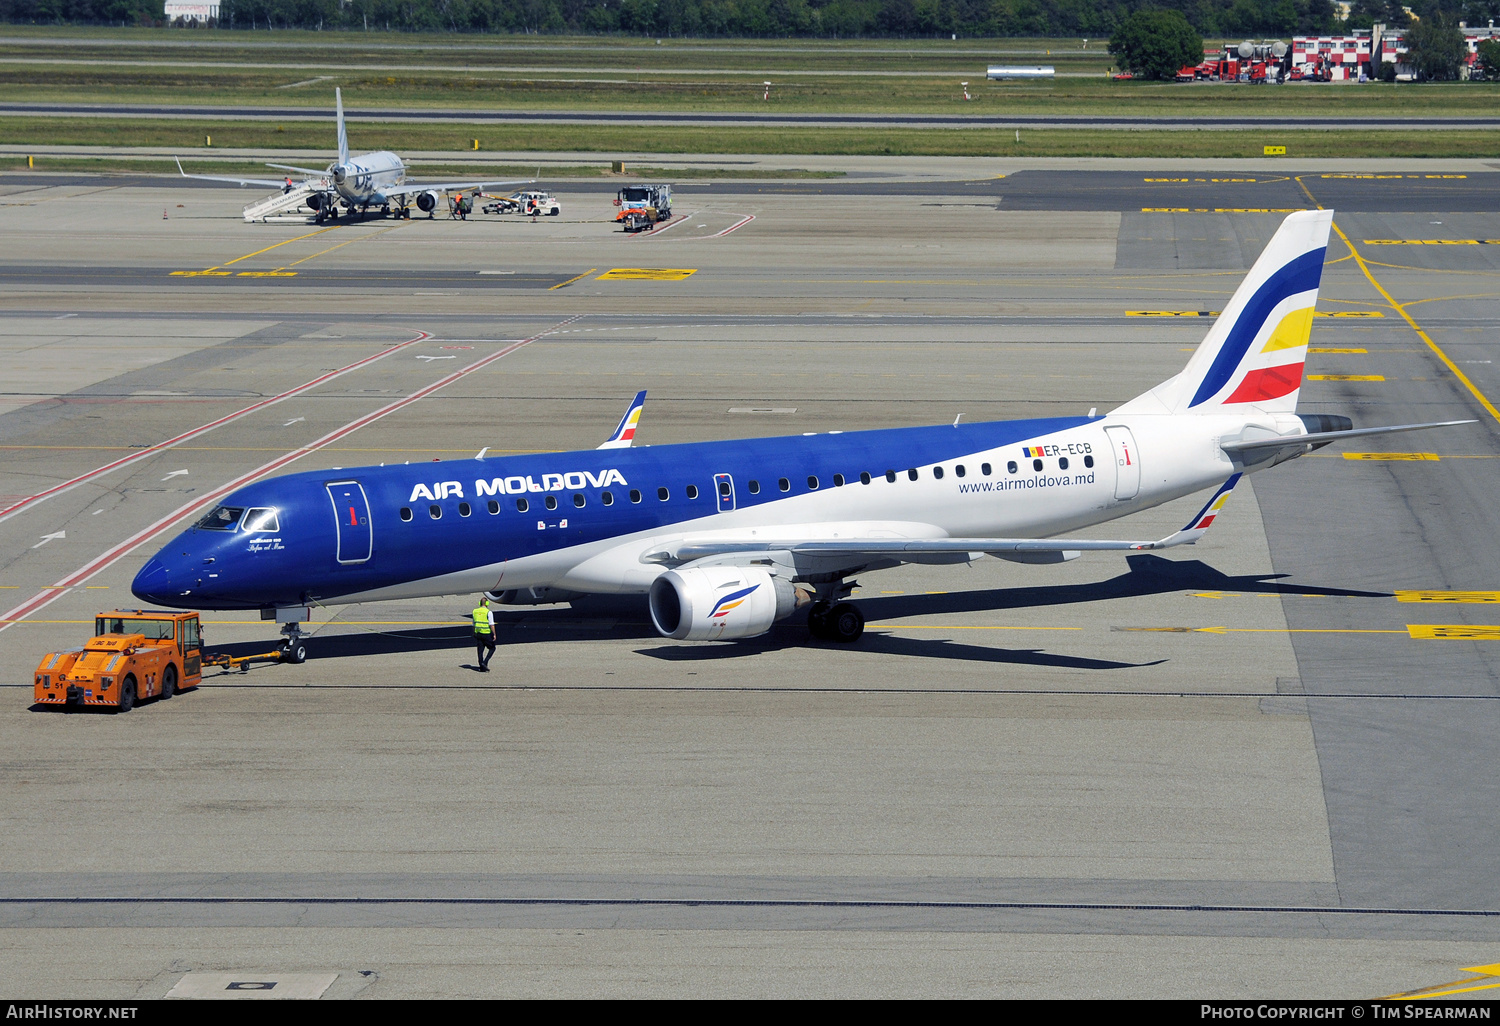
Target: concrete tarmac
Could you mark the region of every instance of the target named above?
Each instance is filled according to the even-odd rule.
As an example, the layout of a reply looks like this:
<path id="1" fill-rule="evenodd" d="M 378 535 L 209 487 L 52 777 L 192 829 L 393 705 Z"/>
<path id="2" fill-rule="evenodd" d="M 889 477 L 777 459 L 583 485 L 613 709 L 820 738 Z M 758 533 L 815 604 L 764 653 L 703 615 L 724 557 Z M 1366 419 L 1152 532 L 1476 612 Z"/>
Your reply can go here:
<path id="1" fill-rule="evenodd" d="M 8 371 L 0 398 L 0 510 L 0 587 L 0 606 L 30 611 L 0 628 L 0 867 L 0 978 L 25 997 L 161 997 L 192 973 L 325 974 L 325 996 L 888 995 L 1373 997 L 1463 978 L 1462 967 L 1500 962 L 1493 766 L 1500 762 L 1496 525 L 1495 275 L 1500 220 L 1461 179 L 1160 182 L 1077 173 L 1036 189 L 1052 206 L 1016 210 L 963 178 L 925 195 L 684 188 L 677 220 L 650 236 L 614 231 L 607 195 L 559 185 L 560 217 L 245 226 L 242 190 L 0 177 L 0 341 Z M 796 623 L 746 643 L 685 645 L 657 637 L 634 599 L 502 610 L 497 673 L 477 675 L 463 617 L 473 596 L 319 610 L 308 663 L 209 677 L 200 689 L 117 716 L 30 712 L 30 673 L 41 653 L 81 643 L 97 610 L 130 605 L 129 579 L 166 534 L 121 544 L 211 492 L 526 338 L 528 345 L 285 465 L 293 470 L 595 447 L 639 387 L 650 390 L 639 444 L 1107 410 L 1177 372 L 1290 206 L 1347 199 L 1326 269 L 1301 407 L 1373 424 L 1478 417 L 1469 427 L 1328 449 L 1254 477 L 1194 549 L 1039 566 L 906 567 L 859 580 L 870 631 L 855 647 L 812 644 Z M 208 644 L 240 654 L 264 649 L 275 634 L 252 615 L 206 613 Z M 1099 528 L 1097 535 L 1158 537 L 1182 526 L 1201 498 Z M 1344 449 L 1420 457 L 1347 460 Z"/>

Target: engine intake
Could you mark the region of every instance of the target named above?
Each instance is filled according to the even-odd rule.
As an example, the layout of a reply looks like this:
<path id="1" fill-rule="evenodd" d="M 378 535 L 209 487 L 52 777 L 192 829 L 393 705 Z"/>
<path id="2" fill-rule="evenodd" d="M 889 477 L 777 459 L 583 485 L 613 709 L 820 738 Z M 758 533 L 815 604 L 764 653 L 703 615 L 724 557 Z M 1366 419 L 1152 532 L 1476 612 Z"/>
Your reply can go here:
<path id="1" fill-rule="evenodd" d="M 421 211 L 429 213 L 436 209 L 439 199 L 437 192 L 428 191 L 417 194 L 416 199 L 416 204 Z"/>
<path id="2" fill-rule="evenodd" d="M 667 571 L 655 579 L 650 590 L 649 605 L 653 624 L 662 635 L 677 640 L 731 640 L 757 636 L 769 630 L 772 624 L 789 616 L 807 598 L 788 581 L 759 568 L 728 567 L 709 567 Z"/>

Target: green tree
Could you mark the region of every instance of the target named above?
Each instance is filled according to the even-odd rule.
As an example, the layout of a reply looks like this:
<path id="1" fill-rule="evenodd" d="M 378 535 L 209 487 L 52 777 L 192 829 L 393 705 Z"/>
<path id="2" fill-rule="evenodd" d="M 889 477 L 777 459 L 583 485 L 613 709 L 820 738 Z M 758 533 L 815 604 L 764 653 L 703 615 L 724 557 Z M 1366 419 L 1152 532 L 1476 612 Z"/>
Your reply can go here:
<path id="1" fill-rule="evenodd" d="M 1500 79 L 1500 40 L 1482 40 L 1477 47 L 1477 62 L 1483 69 L 1486 79 L 1491 80 Z"/>
<path id="2" fill-rule="evenodd" d="M 1415 68 L 1420 78 L 1428 80 L 1447 80 L 1457 78 L 1460 66 L 1467 57 L 1467 46 L 1461 30 L 1441 15 L 1435 13 L 1429 17 L 1414 21 L 1405 36 L 1408 52 L 1408 60 Z"/>
<path id="3" fill-rule="evenodd" d="M 1181 13 L 1174 10 L 1144 9 L 1129 15 L 1110 39 L 1108 51 L 1117 57 L 1120 66 L 1137 75 L 1146 78 L 1172 80 L 1181 67 L 1199 64 L 1203 59 L 1203 40 Z"/>

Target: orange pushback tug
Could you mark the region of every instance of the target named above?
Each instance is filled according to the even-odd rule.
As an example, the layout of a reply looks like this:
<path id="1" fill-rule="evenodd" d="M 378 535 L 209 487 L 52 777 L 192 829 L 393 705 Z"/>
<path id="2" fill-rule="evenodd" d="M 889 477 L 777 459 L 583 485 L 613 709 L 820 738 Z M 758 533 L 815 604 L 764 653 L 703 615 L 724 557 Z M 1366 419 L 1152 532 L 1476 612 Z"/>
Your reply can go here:
<path id="1" fill-rule="evenodd" d="M 138 610 L 101 613 L 95 618 L 95 636 L 81 648 L 51 653 L 42 658 L 35 675 L 35 702 L 40 705 L 102 706 L 128 711 L 138 700 L 153 697 L 170 698 L 180 689 L 197 687 L 201 682 L 202 659 L 199 617 L 196 612 Z"/>

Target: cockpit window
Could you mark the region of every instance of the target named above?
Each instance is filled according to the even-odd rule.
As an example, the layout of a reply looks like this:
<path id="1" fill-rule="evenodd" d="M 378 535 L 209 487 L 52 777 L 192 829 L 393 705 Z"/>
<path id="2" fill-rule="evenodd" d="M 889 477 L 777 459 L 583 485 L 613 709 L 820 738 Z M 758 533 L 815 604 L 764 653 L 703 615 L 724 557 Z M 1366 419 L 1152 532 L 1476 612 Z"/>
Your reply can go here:
<path id="1" fill-rule="evenodd" d="M 234 531 L 245 511 L 245 507 L 219 506 L 198 521 L 194 527 L 204 530 Z"/>
<path id="2" fill-rule="evenodd" d="M 242 529 L 245 533 L 258 532 L 276 532 L 280 530 L 278 512 L 277 508 L 251 508 L 244 518 Z"/>

